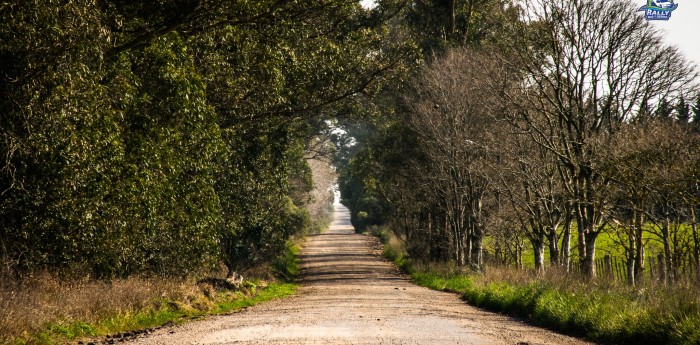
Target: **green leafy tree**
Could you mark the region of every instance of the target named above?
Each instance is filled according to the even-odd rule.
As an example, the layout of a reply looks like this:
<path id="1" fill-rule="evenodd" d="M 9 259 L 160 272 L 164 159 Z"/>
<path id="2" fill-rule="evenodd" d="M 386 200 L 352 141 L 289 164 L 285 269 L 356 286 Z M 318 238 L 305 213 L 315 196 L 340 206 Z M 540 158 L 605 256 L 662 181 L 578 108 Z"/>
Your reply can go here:
<path id="1" fill-rule="evenodd" d="M 83 260 L 94 243 L 101 216 L 94 209 L 111 193 L 110 174 L 120 164 L 123 148 L 117 139 L 118 122 L 109 106 L 107 89 L 101 83 L 104 72 L 99 61 L 107 42 L 105 33 L 100 30 L 98 11 L 88 2 L 75 2 L 53 6 L 36 2 L 3 3 L 0 7 L 0 79 L 0 130 L 3 161 L 0 179 L 0 217 L 3 254 L 17 268 L 24 269 L 39 265 L 63 266 Z"/>
<path id="2" fill-rule="evenodd" d="M 262 124 L 241 135 L 229 129 L 224 131 L 224 139 L 228 146 L 225 163 L 217 180 L 217 190 L 222 202 L 222 221 L 220 225 L 219 240 L 223 260 L 229 269 L 229 273 L 242 272 L 270 260 L 281 250 L 290 236 L 303 232 L 308 226 L 308 218 L 300 208 L 289 198 L 290 188 L 289 174 L 293 171 L 293 162 L 303 159 L 303 153 L 298 146 L 288 144 L 295 139 L 288 128 L 282 125 L 276 128 L 268 128 Z"/>
<path id="3" fill-rule="evenodd" d="M 199 76 L 184 41 L 176 33 L 158 39 L 150 46 L 132 57 L 128 63 L 127 78 L 134 78 L 133 103 L 125 105 L 125 166 L 121 173 L 125 197 L 140 201 L 126 208 L 134 214 L 127 215 L 136 222 L 126 226 L 137 234 L 127 237 L 142 256 L 140 266 L 161 274 L 185 274 L 214 259 L 219 209 L 219 201 L 214 188 L 215 174 L 218 169 L 218 159 L 222 156 L 223 143 L 214 110 L 207 102 L 204 80 Z M 111 241 L 103 241 L 108 247 Z"/>
<path id="4" fill-rule="evenodd" d="M 427 56 L 435 52 L 443 52 L 449 47 L 468 45 L 478 45 L 501 40 L 508 26 L 518 21 L 518 8 L 508 1 L 443 0 L 423 0 L 417 1 L 395 0 L 379 0 L 377 8 L 380 11 L 399 14 L 401 20 L 399 25 L 410 32 L 410 36 Z"/>
<path id="5" fill-rule="evenodd" d="M 164 275 L 187 275 L 220 258 L 237 270 L 264 262 L 294 233 L 304 230 L 308 217 L 301 207 L 310 189 L 309 169 L 304 156 L 306 142 L 341 109 L 353 109 L 374 93 L 395 70 L 400 70 L 413 51 L 409 46 L 387 39 L 386 16 L 374 17 L 356 1 L 328 0 L 307 4 L 285 1 L 227 2 L 205 1 L 82 1 L 58 2 L 0 2 L 0 148 L 3 159 L 0 169 L 0 254 L 6 267 L 17 272 L 48 268 L 107 278 L 143 272 Z"/>
<path id="6" fill-rule="evenodd" d="M 695 124 L 700 124 L 700 95 L 696 96 L 695 102 L 691 107 L 693 113 L 692 118 L 692 122 Z"/>
<path id="7" fill-rule="evenodd" d="M 690 105 L 686 102 L 684 96 L 683 98 L 682 94 L 675 108 L 676 114 L 676 116 L 680 122 L 686 124 L 690 122 L 691 118 L 691 105 Z"/>

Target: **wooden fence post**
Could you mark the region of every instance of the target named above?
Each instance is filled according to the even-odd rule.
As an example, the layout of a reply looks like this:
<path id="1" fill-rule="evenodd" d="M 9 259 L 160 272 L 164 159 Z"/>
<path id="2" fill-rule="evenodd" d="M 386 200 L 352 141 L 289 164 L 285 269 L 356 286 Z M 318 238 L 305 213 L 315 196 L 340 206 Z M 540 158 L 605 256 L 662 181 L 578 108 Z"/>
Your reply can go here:
<path id="1" fill-rule="evenodd" d="M 604 269 L 605 275 L 608 279 L 613 278 L 614 278 L 614 275 L 612 269 L 612 258 L 609 254 L 604 256 L 604 260 L 603 261 L 604 265 Z"/>
<path id="2" fill-rule="evenodd" d="M 621 260 L 617 260 L 616 263 L 617 268 L 618 266 L 618 279 L 621 281 L 625 281 L 625 277 L 626 273 L 625 266 Z"/>

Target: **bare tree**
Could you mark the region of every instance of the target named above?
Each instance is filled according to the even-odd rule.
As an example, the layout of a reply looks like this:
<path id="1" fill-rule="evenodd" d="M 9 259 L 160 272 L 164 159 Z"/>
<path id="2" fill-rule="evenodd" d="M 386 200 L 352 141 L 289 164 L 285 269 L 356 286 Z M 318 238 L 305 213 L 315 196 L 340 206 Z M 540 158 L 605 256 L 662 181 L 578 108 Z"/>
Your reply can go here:
<path id="1" fill-rule="evenodd" d="M 653 225 L 652 232 L 660 239 L 663 246 L 664 262 L 667 274 L 667 282 L 679 280 L 678 271 L 680 263 L 688 250 L 689 245 L 680 233 L 682 224 L 690 217 L 685 211 L 686 204 L 698 202 L 691 187 L 698 180 L 697 169 L 697 153 L 700 148 L 697 134 L 689 131 L 687 127 L 669 119 L 657 119 L 658 124 L 653 127 L 653 135 L 649 135 L 647 139 L 649 143 L 644 146 L 648 150 L 639 150 L 647 157 L 648 161 L 645 168 L 649 176 L 647 188 L 653 193 L 652 204 L 653 208 L 648 211 L 649 219 Z"/>
<path id="2" fill-rule="evenodd" d="M 658 222 L 658 237 L 665 248 L 666 272 L 672 271 L 671 241 L 672 213 L 685 219 L 692 219 L 691 213 L 681 215 L 681 210 L 696 201 L 691 184 L 698 177 L 696 171 L 698 136 L 685 125 L 669 118 L 639 118 L 622 126 L 613 139 L 608 142 L 601 159 L 601 172 L 611 183 L 611 198 L 615 203 L 608 215 L 617 231 L 618 243 L 627 252 L 628 282 L 633 285 L 644 278 L 645 253 L 644 223 L 650 221 L 654 224 Z"/>
<path id="3" fill-rule="evenodd" d="M 498 166 L 494 170 L 500 177 L 500 186 L 513 211 L 512 213 L 520 224 L 525 235 L 532 245 L 534 255 L 535 269 L 539 272 L 544 272 L 544 260 L 545 246 L 549 244 L 550 261 L 555 267 L 560 264 L 559 240 L 561 236 L 559 229 L 565 218 L 565 204 L 564 195 L 558 175 L 558 167 L 554 158 L 549 151 L 531 141 L 526 133 L 513 132 L 501 139 L 499 147 L 501 160 L 497 162 Z"/>
<path id="4" fill-rule="evenodd" d="M 514 65 L 511 60 L 505 61 L 523 72 L 521 87 L 506 94 L 509 101 L 518 105 L 512 119 L 513 123 L 529 134 L 534 142 L 553 153 L 561 167 L 560 177 L 570 200 L 579 235 L 579 253 L 583 270 L 590 278 L 595 276 L 595 243 L 606 221 L 605 213 L 610 204 L 609 195 L 606 191 L 609 183 L 599 172 L 599 149 L 618 130 L 619 126 L 635 116 L 643 105 L 665 98 L 670 99 L 681 94 L 697 75 L 693 67 L 674 47 L 663 46 L 660 33 L 635 13 L 636 7 L 630 2 L 581 0 L 534 0 L 525 2 L 525 20 L 527 24 L 518 37 L 522 39 L 513 48 L 519 58 Z"/>
<path id="5" fill-rule="evenodd" d="M 495 120 L 502 102 L 488 88 L 489 74 L 498 70 L 496 60 L 487 54 L 463 49 L 456 49 L 449 52 L 424 70 L 414 86 L 414 93 L 407 101 L 409 108 L 407 123 L 419 137 L 428 157 L 433 174 L 429 178 L 429 182 L 438 197 L 444 198 L 446 219 L 454 240 L 453 256 L 460 265 L 468 264 L 480 269 L 483 263 L 483 240 L 486 233 L 485 227 L 488 210 L 487 204 L 492 200 L 493 177 L 488 173 L 489 161 L 494 153 L 493 144 L 497 142 L 500 130 Z"/>

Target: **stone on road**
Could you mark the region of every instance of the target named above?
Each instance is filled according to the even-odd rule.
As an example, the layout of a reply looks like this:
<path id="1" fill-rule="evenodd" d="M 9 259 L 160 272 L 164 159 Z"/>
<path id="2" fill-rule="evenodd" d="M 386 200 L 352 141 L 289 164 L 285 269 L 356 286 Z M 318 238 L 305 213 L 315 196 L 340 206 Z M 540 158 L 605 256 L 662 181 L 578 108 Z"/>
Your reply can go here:
<path id="1" fill-rule="evenodd" d="M 302 275 L 301 286 L 296 296 L 261 304 L 231 315 L 219 316 L 159 331 L 147 337 L 134 340 L 138 344 L 430 344 L 587 344 L 586 342 L 528 325 L 519 320 L 470 307 L 453 294 L 434 291 L 411 284 L 392 264 L 381 257 L 379 244 L 375 238 L 354 233 L 346 207 L 336 205 L 334 222 L 326 233 L 309 237 L 302 252 Z"/>

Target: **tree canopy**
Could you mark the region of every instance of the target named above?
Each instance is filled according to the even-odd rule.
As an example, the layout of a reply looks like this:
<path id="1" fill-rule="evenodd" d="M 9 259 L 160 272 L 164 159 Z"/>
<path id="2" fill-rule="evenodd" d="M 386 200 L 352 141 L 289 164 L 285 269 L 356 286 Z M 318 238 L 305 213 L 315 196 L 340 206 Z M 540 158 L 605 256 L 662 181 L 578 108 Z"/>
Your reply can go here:
<path id="1" fill-rule="evenodd" d="M 233 270 L 243 270 L 270 259 L 292 234 L 302 232 L 309 222 L 300 193 L 308 193 L 311 181 L 306 160 L 306 146 L 337 112 L 376 92 L 386 80 L 390 80 L 414 51 L 409 45 L 390 41 L 385 19 L 364 9 L 355 1 L 340 0 L 298 1 L 233 1 L 185 0 L 147 1 L 93 0 L 3 1 L 0 5 L 0 152 L 0 254 L 6 271 L 18 273 L 48 269 L 107 278 L 142 273 L 183 276 L 221 259 Z"/>

